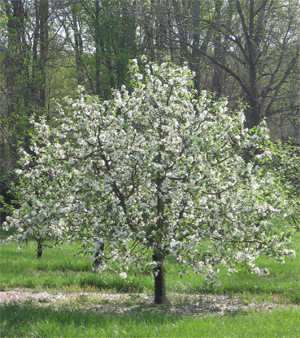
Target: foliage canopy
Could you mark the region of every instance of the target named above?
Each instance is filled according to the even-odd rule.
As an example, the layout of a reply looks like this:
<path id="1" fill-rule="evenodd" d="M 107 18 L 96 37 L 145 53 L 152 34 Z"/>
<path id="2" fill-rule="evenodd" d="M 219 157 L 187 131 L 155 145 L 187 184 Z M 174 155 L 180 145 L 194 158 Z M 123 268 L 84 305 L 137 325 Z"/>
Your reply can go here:
<path id="1" fill-rule="evenodd" d="M 244 126 L 244 114 L 242 109 L 235 112 L 228 111 L 225 98 L 215 102 L 206 91 L 198 98 L 193 88 L 193 75 L 186 65 L 182 67 L 174 67 L 169 63 L 145 65 L 145 77 L 140 73 L 137 61 L 133 60 L 130 66 L 132 93 L 124 87 L 114 91 L 112 100 L 101 102 L 98 98 L 86 95 L 80 86 L 78 99 L 65 98 L 65 103 L 59 106 L 60 117 L 50 126 L 44 119 L 34 123 L 36 134 L 33 138 L 32 155 L 23 152 L 21 162 L 22 169 L 17 170 L 22 183 L 19 189 L 21 206 L 8 221 L 8 226 L 18 226 L 18 240 L 33 236 L 40 242 L 50 237 L 60 241 L 81 240 L 84 247 L 97 257 L 97 268 L 100 272 L 117 266 L 121 277 L 126 278 L 126 271 L 130 268 L 137 269 L 154 268 L 155 282 L 155 303 L 167 302 L 164 280 L 163 266 L 165 257 L 172 254 L 182 265 L 184 271 L 191 268 L 212 282 L 220 264 L 228 267 L 229 272 L 234 271 L 238 263 L 246 263 L 257 273 L 263 273 L 255 264 L 255 259 L 263 252 L 282 260 L 287 255 L 293 256 L 295 252 L 283 248 L 289 237 L 289 228 L 284 228 L 281 233 L 272 224 L 272 217 L 288 216 L 292 209 L 272 174 L 264 171 L 262 167 L 271 160 L 272 155 L 269 149 L 268 130 L 264 123 L 249 132 Z M 245 154 L 252 159 L 245 162 Z M 150 263 L 148 252 L 153 258 Z"/>

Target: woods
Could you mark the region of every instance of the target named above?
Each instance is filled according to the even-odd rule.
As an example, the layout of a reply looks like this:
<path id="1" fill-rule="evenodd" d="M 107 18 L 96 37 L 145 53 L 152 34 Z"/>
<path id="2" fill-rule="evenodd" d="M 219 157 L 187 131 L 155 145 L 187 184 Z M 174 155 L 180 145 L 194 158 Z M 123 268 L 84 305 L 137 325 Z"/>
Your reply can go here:
<path id="1" fill-rule="evenodd" d="M 89 94 L 105 99 L 111 98 L 112 89 L 128 84 L 128 60 L 146 55 L 149 61 L 157 62 L 170 61 L 178 65 L 188 62 L 190 69 L 196 72 L 194 83 L 196 91 L 206 90 L 214 92 L 216 97 L 227 96 L 232 109 L 236 107 L 236 101 L 240 99 L 249 106 L 246 110 L 246 126 L 251 128 L 266 118 L 272 137 L 285 142 L 290 136 L 299 144 L 299 47 L 300 43 L 299 20 L 299 1 L 242 1 L 238 0 L 192 1 L 143 1 L 51 0 L 32 1 L 22 0 L 5 1 L 1 7 L 1 71 L 0 75 L 1 115 L 1 181 L 3 186 L 3 175 L 16 166 L 18 142 L 28 150 L 30 135 L 29 116 L 45 116 L 49 118 L 55 114 L 56 108 L 52 98 L 59 99 L 73 92 L 78 85 L 83 85 Z"/>

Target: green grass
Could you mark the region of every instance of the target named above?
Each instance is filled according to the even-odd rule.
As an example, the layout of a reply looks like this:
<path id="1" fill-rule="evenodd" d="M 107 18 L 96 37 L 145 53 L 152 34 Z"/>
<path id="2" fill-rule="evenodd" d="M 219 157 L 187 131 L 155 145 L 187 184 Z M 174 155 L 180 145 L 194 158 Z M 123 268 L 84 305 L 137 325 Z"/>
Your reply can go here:
<path id="1" fill-rule="evenodd" d="M 238 297 L 243 304 L 267 302 L 279 304 L 283 306 L 269 312 L 248 310 L 235 312 L 221 316 L 219 312 L 199 316 L 170 314 L 168 307 L 151 305 L 138 301 L 138 293 L 143 292 L 153 297 L 154 280 L 151 275 L 129 272 L 126 280 L 121 279 L 116 272 L 107 272 L 100 274 L 91 272 L 92 262 L 88 256 L 78 256 L 79 246 L 74 244 L 69 246 L 63 245 L 62 248 L 44 249 L 43 256 L 39 261 L 36 257 L 36 244 L 33 240 L 28 243 L 0 245 L 0 290 L 8 290 L 16 288 L 29 288 L 33 291 L 47 290 L 54 293 L 60 291 L 76 292 L 81 291 L 130 292 L 137 293 L 129 302 L 130 306 L 135 305 L 130 313 L 102 313 L 83 309 L 88 305 L 100 304 L 98 300 L 91 301 L 81 297 L 76 300 L 56 305 L 43 304 L 43 307 L 37 307 L 35 303 L 5 304 L 0 307 L 0 337 L 7 337 L 167 337 L 299 337 L 300 307 L 300 233 L 293 238 L 292 248 L 296 250 L 297 255 L 295 260 L 287 259 L 286 264 L 281 265 L 266 257 L 261 257 L 258 262 L 259 267 L 269 267 L 270 275 L 262 277 L 252 274 L 244 268 L 228 277 L 225 269 L 221 269 L 220 277 L 221 287 L 204 288 L 204 280 L 192 272 L 182 277 L 179 276 L 180 267 L 170 260 L 166 266 L 166 287 L 173 303 L 183 307 L 188 303 L 185 299 L 186 295 L 196 295 L 200 293 L 221 294 Z M 174 293 L 181 295 L 176 301 L 173 297 Z M 0 237 L 5 238 L 7 234 L 2 232 Z M 21 246 L 22 252 L 14 251 Z"/>
<path id="2" fill-rule="evenodd" d="M 74 244 L 69 246 L 63 245 L 61 249 L 58 248 L 44 249 L 42 258 L 38 260 L 36 257 L 36 242 L 29 242 L 27 246 L 25 243 L 18 245 L 13 243 L 9 245 L 2 245 L 0 248 L 0 266 L 1 270 L 0 283 L 0 290 L 8 290 L 16 287 L 23 288 L 31 288 L 40 290 L 49 288 L 59 290 L 66 288 L 88 288 L 92 287 L 101 290 L 113 290 L 121 292 L 130 291 L 142 291 L 152 286 L 152 276 L 142 275 L 137 278 L 133 275 L 128 278 L 125 283 L 117 274 L 108 272 L 102 275 L 92 272 L 92 262 L 88 256 L 77 256 L 80 246 Z M 14 251 L 19 247 L 23 250 L 19 252 Z"/>
<path id="3" fill-rule="evenodd" d="M 117 273 L 109 272 L 98 274 L 91 271 L 92 263 L 88 256 L 78 256 L 79 246 L 74 244 L 69 246 L 64 245 L 60 248 L 44 249 L 42 259 L 36 259 L 36 242 L 29 242 L 27 246 L 25 243 L 20 244 L 0 245 L 0 290 L 6 290 L 18 287 L 22 288 L 62 290 L 67 288 L 77 290 L 81 288 L 104 290 L 112 292 L 153 292 L 153 276 L 141 273 L 129 273 L 126 280 L 121 279 Z M 246 268 L 228 277 L 225 269 L 221 269 L 220 278 L 221 286 L 207 289 L 203 289 L 204 279 L 192 272 L 182 277 L 179 276 L 180 267 L 170 261 L 166 266 L 166 287 L 169 292 L 189 293 L 210 292 L 233 295 L 237 293 L 241 294 L 268 298 L 271 294 L 286 298 L 295 303 L 300 303 L 300 266 L 299 262 L 300 250 L 300 233 L 293 238 L 292 248 L 296 250 L 297 256 L 295 260 L 287 259 L 286 264 L 282 265 L 266 257 L 259 258 L 258 265 L 262 267 L 269 267 L 270 275 L 262 277 L 252 274 Z M 22 252 L 15 252 L 16 247 L 21 247 Z"/>
<path id="4" fill-rule="evenodd" d="M 139 338 L 146 337 L 270 337 L 300 337 L 299 316 L 299 310 L 291 308 L 285 309 L 277 309 L 270 312 L 241 312 L 226 316 L 186 317 L 170 314 L 161 307 L 153 306 L 145 310 L 141 308 L 130 314 L 118 314 L 114 313 L 100 314 L 90 311 L 79 311 L 63 310 L 57 311 L 51 308 L 36 308 L 29 305 L 3 305 L 1 309 L 1 337 L 97 337 L 135 337 Z"/>

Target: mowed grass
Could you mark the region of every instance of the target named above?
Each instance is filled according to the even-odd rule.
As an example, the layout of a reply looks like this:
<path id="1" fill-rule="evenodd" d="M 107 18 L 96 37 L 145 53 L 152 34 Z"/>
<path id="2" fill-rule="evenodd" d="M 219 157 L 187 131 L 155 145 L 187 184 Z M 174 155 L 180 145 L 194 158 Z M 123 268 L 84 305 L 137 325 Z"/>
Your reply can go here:
<path id="1" fill-rule="evenodd" d="M 162 307 L 154 306 L 146 311 L 142 309 L 129 314 L 120 314 L 112 313 L 100 314 L 90 311 L 79 311 L 63 310 L 57 311 L 51 308 L 37 308 L 27 305 L 6 305 L 1 308 L 1 337 L 42 337 L 46 338 L 53 337 L 99 337 L 103 338 L 122 337 L 134 337 L 138 338 L 151 337 L 231 337 L 300 337 L 299 312 L 291 308 L 283 309 L 276 309 L 271 312 L 250 312 L 224 316 L 186 317 L 167 313 Z"/>
<path id="2" fill-rule="evenodd" d="M 37 246 L 34 241 L 29 241 L 27 246 L 25 242 L 20 244 L 13 243 L 0 246 L 0 290 L 7 290 L 15 288 L 29 288 L 37 290 L 51 289 L 57 291 L 69 289 L 76 291 L 83 289 L 89 289 L 101 291 L 120 292 L 153 292 L 154 282 L 152 274 L 129 271 L 127 280 L 123 280 L 117 272 L 107 271 L 102 274 L 92 272 L 92 261 L 88 255 L 78 255 L 81 246 L 74 244 L 69 246 L 64 245 L 60 248 L 45 248 L 41 259 L 36 259 L 36 250 Z M 205 287 L 204 279 L 192 272 L 180 277 L 180 267 L 171 257 L 166 263 L 166 284 L 167 292 L 189 293 L 210 292 L 221 294 L 247 294 L 265 297 L 272 295 L 283 296 L 296 304 L 300 302 L 300 232 L 294 236 L 291 247 L 296 251 L 296 259 L 287 259 L 284 266 L 267 257 L 261 257 L 258 261 L 259 268 L 268 267 L 270 271 L 270 275 L 261 277 L 242 267 L 239 272 L 228 276 L 226 269 L 220 267 L 219 279 L 221 283 L 221 287 Z M 21 251 L 16 250 L 21 247 Z"/>
<path id="3" fill-rule="evenodd" d="M 3 304 L 0 309 L 0 337 L 7 337 L 167 337 L 300 337 L 299 325 L 300 319 L 300 233 L 294 236 L 291 248 L 298 252 L 295 260 L 288 259 L 283 266 L 266 257 L 259 258 L 259 267 L 268 267 L 271 275 L 260 277 L 242 268 L 238 273 L 228 276 L 226 270 L 222 268 L 219 276 L 221 287 L 206 287 L 203 279 L 192 272 L 182 277 L 179 276 L 180 268 L 171 258 L 166 264 L 166 281 L 167 293 L 192 294 L 207 293 L 242 297 L 245 304 L 251 301 L 282 304 L 278 308 L 271 311 L 257 311 L 251 310 L 235 312 L 222 316 L 218 313 L 195 317 L 186 315 L 170 314 L 168 308 L 154 305 L 149 307 L 142 304 L 129 313 L 99 313 L 71 307 L 57 309 L 51 306 L 37 307 L 29 302 L 18 304 Z M 73 244 L 69 246 L 64 245 L 60 248 L 44 249 L 43 256 L 39 261 L 36 257 L 36 243 L 30 240 L 29 243 L 0 245 L 0 290 L 8 290 L 16 288 L 29 288 L 33 291 L 45 290 L 54 292 L 63 291 L 73 292 L 84 291 L 91 291 L 147 293 L 152 297 L 154 289 L 153 275 L 129 272 L 126 280 L 121 279 L 114 271 L 101 274 L 91 272 L 92 262 L 88 256 L 78 256 L 79 245 Z M 2 231 L 2 237 L 8 235 Z M 17 252 L 19 246 L 23 251 Z"/>

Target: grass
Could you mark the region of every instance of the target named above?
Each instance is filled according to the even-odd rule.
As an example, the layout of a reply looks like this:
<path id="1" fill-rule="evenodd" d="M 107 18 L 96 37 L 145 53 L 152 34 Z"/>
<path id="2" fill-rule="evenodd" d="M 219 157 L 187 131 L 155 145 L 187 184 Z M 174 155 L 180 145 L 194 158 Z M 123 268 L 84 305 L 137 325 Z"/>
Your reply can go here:
<path id="1" fill-rule="evenodd" d="M 0 290 L 8 290 L 14 288 L 29 288 L 39 290 L 51 289 L 57 291 L 67 289 L 77 291 L 81 289 L 90 289 L 113 292 L 153 292 L 153 277 L 147 274 L 131 272 L 125 281 L 112 271 L 101 275 L 91 271 L 92 261 L 86 256 L 78 256 L 79 246 L 73 245 L 69 246 L 63 245 L 62 248 L 44 249 L 43 256 L 40 260 L 36 259 L 36 242 L 31 242 L 20 244 L 0 245 L 0 267 L 1 271 L 0 280 Z M 203 289 L 204 281 L 201 277 L 192 272 L 182 277 L 179 276 L 180 267 L 176 264 L 169 262 L 166 266 L 166 286 L 168 292 L 189 293 L 210 292 L 233 295 L 237 293 L 242 294 L 246 297 L 255 295 L 265 299 L 273 295 L 286 299 L 295 303 L 300 303 L 300 270 L 299 266 L 300 246 L 300 233 L 294 237 L 292 247 L 297 253 L 297 258 L 293 260 L 289 259 L 282 265 L 267 257 L 260 258 L 257 264 L 261 267 L 269 267 L 270 275 L 262 277 L 250 273 L 247 269 L 243 268 L 237 273 L 227 277 L 226 269 L 221 269 L 220 276 L 221 286 L 207 289 Z M 23 250 L 20 252 L 14 251 L 19 247 Z"/>
<path id="2" fill-rule="evenodd" d="M 179 277 L 180 267 L 170 260 L 166 266 L 166 286 L 173 305 L 178 309 L 186 307 L 190 302 L 190 298 L 205 292 L 210 295 L 227 295 L 231 297 L 238 297 L 241 303 L 246 305 L 252 302 L 282 304 L 277 308 L 270 311 L 234 311 L 222 316 L 218 311 L 196 316 L 171 312 L 169 308 L 143 302 L 138 293 L 143 292 L 153 297 L 154 282 L 152 275 L 128 273 L 128 277 L 125 281 L 112 271 L 102 275 L 91 272 L 92 262 L 87 256 L 77 256 L 79 246 L 74 244 L 69 246 L 63 245 L 61 249 L 44 249 L 43 256 L 40 260 L 36 260 L 36 243 L 29 241 L 28 246 L 24 243 L 18 244 L 0 245 L 0 290 L 8 290 L 16 288 L 30 289 L 34 292 L 45 290 L 55 293 L 60 292 L 103 291 L 111 293 L 122 293 L 127 292 L 136 293 L 127 301 L 128 305 L 120 304 L 121 308 L 130 308 L 130 312 L 118 313 L 114 311 L 105 313 L 85 309 L 108 305 L 120 306 L 115 301 L 94 299 L 78 297 L 70 301 L 53 304 L 46 302 L 38 306 L 33 302 L 3 304 L 0 308 L 0 337 L 154 337 L 236 337 L 299 337 L 300 305 L 300 233 L 293 238 L 292 248 L 297 252 L 296 259 L 286 261 L 286 265 L 281 265 L 266 257 L 259 258 L 258 265 L 262 267 L 269 267 L 270 275 L 262 277 L 255 275 L 244 269 L 228 277 L 224 268 L 220 270 L 221 287 L 204 288 L 204 280 L 193 273 Z M 1 235 L 4 239 L 8 234 L 2 231 Z M 19 246 L 23 251 L 18 251 Z"/>
<path id="3" fill-rule="evenodd" d="M 75 245 L 67 246 L 63 244 L 62 248 L 44 249 L 43 256 L 40 260 L 36 259 L 36 244 L 30 241 L 28 245 L 24 244 L 19 245 L 13 244 L 2 246 L 0 254 L 1 262 L 0 290 L 8 290 L 16 287 L 23 288 L 30 288 L 39 290 L 52 288 L 50 289 L 60 290 L 66 288 L 73 289 L 94 287 L 99 290 L 114 290 L 119 292 L 132 291 L 142 291 L 151 286 L 152 280 L 151 276 L 139 276 L 139 279 L 132 275 L 125 283 L 117 274 L 111 273 L 106 273 L 103 276 L 96 273 L 92 272 L 92 261 L 86 256 L 78 256 L 79 246 Z M 23 250 L 19 252 L 14 251 L 19 247 Z"/>
<path id="4" fill-rule="evenodd" d="M 30 304 L 20 305 L 13 304 L 1 306 L 1 337 L 73 337 L 135 337 L 139 338 L 146 337 L 270 337 L 300 337 L 299 318 L 299 312 L 291 308 L 285 309 L 277 309 L 270 312 L 241 312 L 226 316 L 186 317 L 178 315 L 168 314 L 162 307 L 153 306 L 145 310 L 141 308 L 133 313 L 118 314 L 114 313 L 100 314 L 90 311 L 55 310 L 50 307 L 46 308 L 34 308 Z"/>

